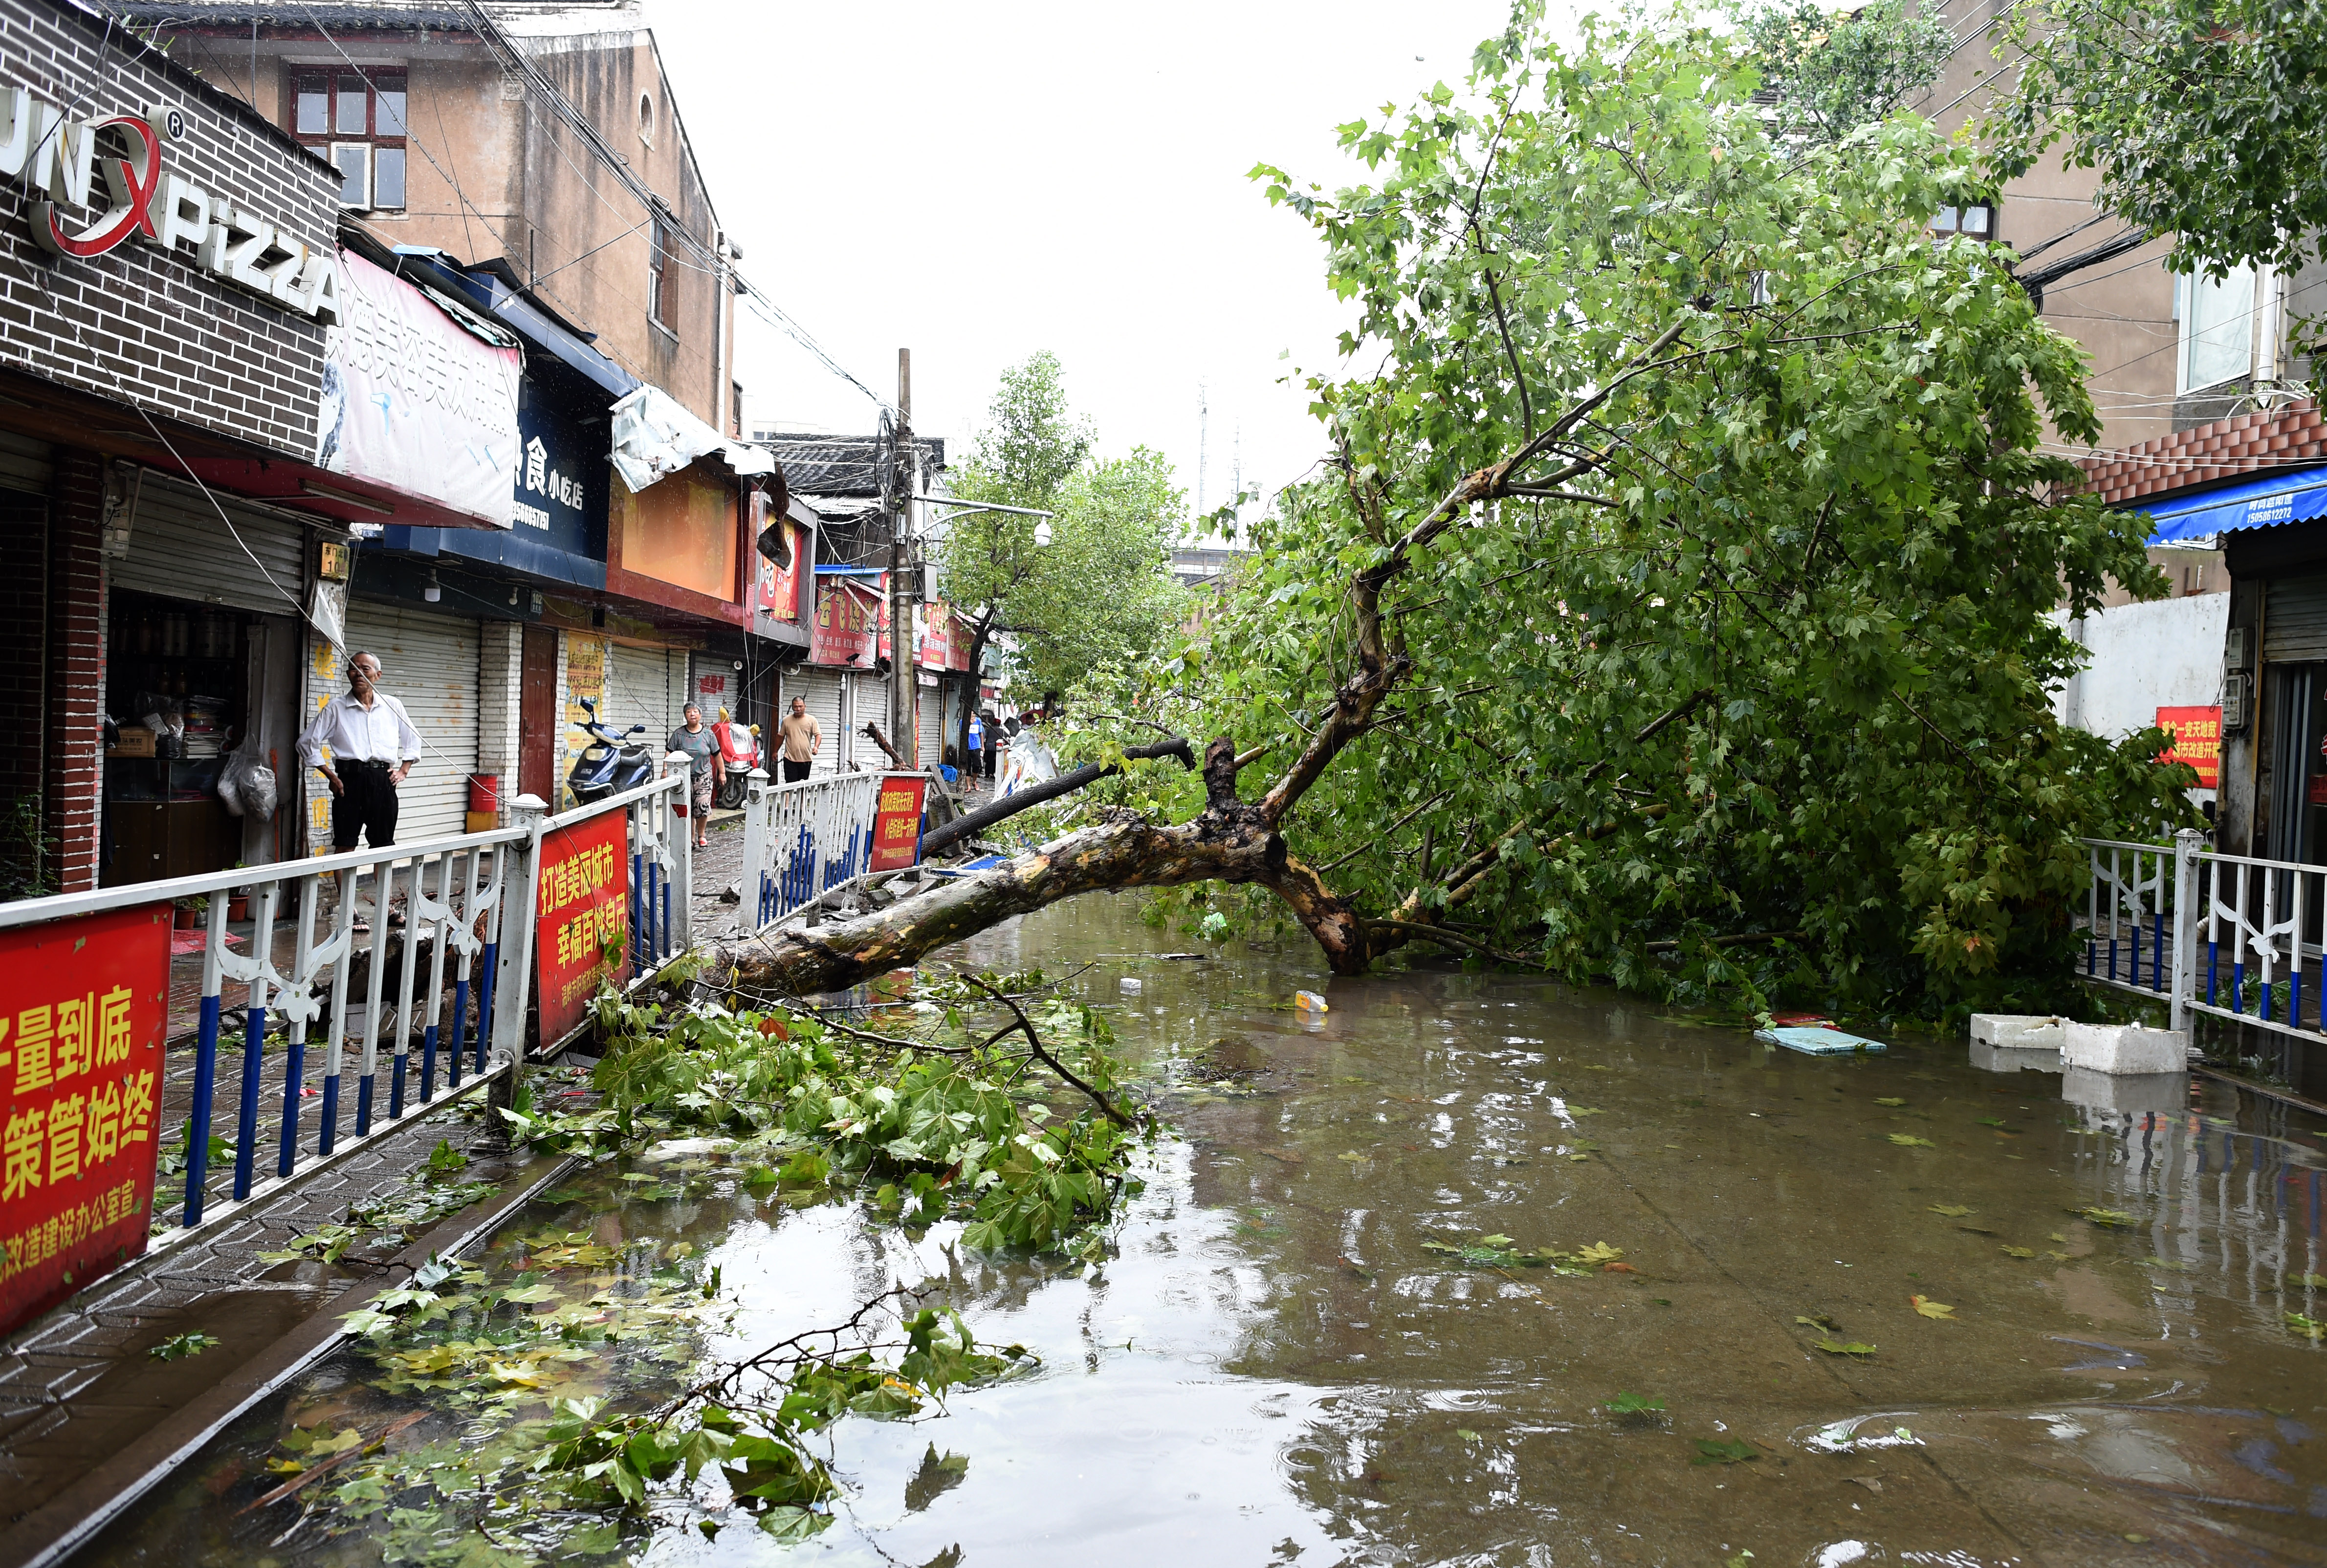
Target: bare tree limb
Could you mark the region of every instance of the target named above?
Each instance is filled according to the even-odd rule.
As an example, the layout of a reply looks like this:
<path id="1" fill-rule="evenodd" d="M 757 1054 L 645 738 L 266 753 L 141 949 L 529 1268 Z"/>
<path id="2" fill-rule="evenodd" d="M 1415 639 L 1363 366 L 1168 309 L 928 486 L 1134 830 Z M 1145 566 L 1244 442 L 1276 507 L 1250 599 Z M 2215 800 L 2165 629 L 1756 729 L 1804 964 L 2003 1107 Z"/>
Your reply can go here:
<path id="1" fill-rule="evenodd" d="M 1043 1045 L 1033 1023 L 1014 999 L 977 975 L 964 975 L 961 978 L 1005 1004 L 1016 1019 L 1012 1027 L 1023 1032 L 1033 1052 L 1056 1073 L 1061 1078 L 1089 1097 L 1101 1112 L 1120 1127 L 1130 1129 L 1135 1124 L 1099 1092 L 1053 1057 Z"/>

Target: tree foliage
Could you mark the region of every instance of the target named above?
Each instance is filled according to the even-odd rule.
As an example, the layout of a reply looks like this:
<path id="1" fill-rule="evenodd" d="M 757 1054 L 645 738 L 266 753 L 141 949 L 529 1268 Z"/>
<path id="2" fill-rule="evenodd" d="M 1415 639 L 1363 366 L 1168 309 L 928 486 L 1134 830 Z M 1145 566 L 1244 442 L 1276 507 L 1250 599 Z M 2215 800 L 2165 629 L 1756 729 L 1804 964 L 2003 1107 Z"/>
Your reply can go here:
<path id="1" fill-rule="evenodd" d="M 1926 238 L 1933 210 L 1989 193 L 1969 154 L 1913 118 L 1894 118 L 1809 150 L 1775 145 L 1755 105 L 1752 51 L 1705 30 L 1585 23 L 1580 48 L 1563 49 L 1529 7 L 1479 51 L 1467 91 L 1436 88 L 1406 112 L 1341 128 L 1371 180 L 1331 192 L 1264 166 L 1270 198 L 1307 219 L 1324 245 L 1330 286 L 1356 307 L 1348 371 L 1309 382 L 1340 470 L 1289 497 L 1242 592 L 1145 695 L 1145 714 L 1322 759 L 1282 822 L 1292 857 L 1325 872 L 1369 925 L 1376 952 L 1437 926 L 1478 949 L 1538 957 L 1566 974 L 1700 992 L 1741 981 L 1836 1000 L 1995 996 L 2058 982 L 2084 832 L 2155 827 L 2186 814 L 2151 734 L 2117 747 L 2055 722 L 2049 695 L 2079 658 L 2051 612 L 2092 609 L 2110 577 L 2156 593 L 2137 526 L 2072 490 L 2073 466 L 2042 451 L 2046 420 L 2072 440 L 2098 431 L 2077 347 L 2044 326 L 1984 245 Z M 1350 725 L 1376 667 L 1388 694 Z"/>
<path id="2" fill-rule="evenodd" d="M 1946 20 L 1933 10 L 1907 16 L 1902 0 L 1877 0 L 1855 13 L 1840 15 L 1809 0 L 1790 5 L 1766 5 L 1741 13 L 1738 24 L 1752 50 L 1763 92 L 1773 95 L 1780 135 L 1807 143 L 1835 144 L 1861 127 L 1888 118 L 1909 95 L 1930 84 L 1953 47 Z"/>
<path id="3" fill-rule="evenodd" d="M 2101 206 L 2147 232 L 2180 236 L 2169 266 L 2217 276 L 2252 262 L 2294 271 L 2319 249 L 2327 208 L 2327 8 L 2322 0 L 2022 0 L 1999 47 L 2026 51 L 2017 90 L 1990 125 L 2001 173 L 2017 174 L 2055 146 L 2071 167 L 2099 170 Z"/>
<path id="4" fill-rule="evenodd" d="M 1060 361 L 1046 351 L 1005 371 L 975 448 L 954 475 L 953 493 L 965 499 L 1051 511 L 1048 546 L 1036 543 L 1037 518 L 1003 512 L 960 513 L 949 524 L 941 554 L 944 593 L 968 622 L 973 650 L 979 655 L 997 633 L 1010 633 L 1020 675 L 1038 691 L 1061 688 L 1098 664 L 1137 661 L 1159 645 L 1182 612 L 1180 591 L 1169 570 L 1168 553 L 1184 527 L 1185 503 L 1164 456 L 1143 447 L 1112 459 L 1094 456 L 1095 431 L 1069 408 Z"/>

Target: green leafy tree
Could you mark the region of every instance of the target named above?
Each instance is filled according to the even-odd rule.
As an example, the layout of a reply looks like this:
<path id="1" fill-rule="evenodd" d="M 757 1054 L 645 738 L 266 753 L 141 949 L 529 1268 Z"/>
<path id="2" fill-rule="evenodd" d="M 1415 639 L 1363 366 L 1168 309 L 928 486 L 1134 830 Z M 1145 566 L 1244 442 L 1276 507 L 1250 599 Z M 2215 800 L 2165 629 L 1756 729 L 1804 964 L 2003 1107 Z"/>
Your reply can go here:
<path id="1" fill-rule="evenodd" d="M 2070 166 L 2099 171 L 2098 201 L 2107 210 L 2150 233 L 2179 235 L 2169 266 L 2216 275 L 2253 262 L 2292 271 L 2320 251 L 2327 209 L 2327 5 L 2319 0 L 2024 0 L 2014 12 L 1999 49 L 2026 51 L 2016 92 L 1990 124 L 1999 173 L 2016 175 L 2056 146 Z"/>
<path id="2" fill-rule="evenodd" d="M 1855 13 L 1836 14 L 1808 0 L 1791 5 L 1767 5 L 1741 13 L 1738 25 L 1752 48 L 1764 91 L 1774 95 L 1777 121 L 1783 136 L 1828 145 L 1892 116 L 1907 96 L 1930 84 L 1953 46 L 1945 18 L 1933 13 L 1908 16 L 1902 0 L 1877 0 Z"/>
<path id="3" fill-rule="evenodd" d="M 1036 690 L 1063 689 L 1096 665 L 1131 663 L 1151 653 L 1182 614 L 1181 589 L 1169 570 L 1169 551 L 1184 527 L 1185 501 L 1163 455 L 1141 447 L 1117 458 L 1094 459 L 1095 432 L 1069 408 L 1060 362 L 1046 351 L 1005 372 L 975 448 L 955 476 L 952 491 L 960 499 L 1049 511 L 1048 544 L 1037 544 L 1037 518 L 1002 512 L 959 513 L 949 525 L 940 554 L 943 590 L 967 627 L 973 670 L 998 634 L 1009 634 L 1019 675 Z"/>
<path id="4" fill-rule="evenodd" d="M 1981 244 L 1928 238 L 1933 211 L 1993 193 L 1969 150 L 1903 117 L 1811 147 L 1771 138 L 1751 51 L 1732 34 L 1587 21 L 1571 48 L 1528 5 L 1478 51 L 1464 90 L 1436 86 L 1408 111 L 1341 128 L 1367 177 L 1335 191 L 1264 165 L 1267 192 L 1315 230 L 1331 288 L 1353 307 L 1345 366 L 1308 383 L 1334 453 L 1332 473 L 1289 495 L 1235 595 L 1172 660 L 1126 684 L 1092 727 L 1117 746 L 1150 721 L 1209 741 L 1198 777 L 1160 771 L 1134 782 L 1157 809 L 1108 813 L 967 885 L 818 933 L 829 952 L 733 960 L 780 985 L 832 985 L 1005 916 L 1089 889 L 1220 881 L 1273 891 L 1345 974 L 1414 940 L 1667 992 L 1916 1005 L 2058 994 L 2085 833 L 2152 831 L 2189 816 L 2154 733 L 2115 746 L 2056 723 L 2050 694 L 2079 658 L 2053 613 L 2095 609 L 2110 579 L 2158 593 L 2138 525 L 2074 489 L 2074 466 L 2042 450 L 2048 425 L 2074 441 L 2098 430 L 2077 346 L 2048 329 Z M 1252 798 L 1238 779 L 1265 758 L 1267 780 Z"/>

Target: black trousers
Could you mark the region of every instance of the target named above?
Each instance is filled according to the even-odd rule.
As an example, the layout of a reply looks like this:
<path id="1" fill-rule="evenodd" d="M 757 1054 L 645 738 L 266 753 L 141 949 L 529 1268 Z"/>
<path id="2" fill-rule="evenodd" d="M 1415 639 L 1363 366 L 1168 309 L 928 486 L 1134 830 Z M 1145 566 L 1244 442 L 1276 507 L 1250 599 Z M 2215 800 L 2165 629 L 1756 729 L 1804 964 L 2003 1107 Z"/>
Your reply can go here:
<path id="1" fill-rule="evenodd" d="M 789 759 L 781 759 L 782 782 L 789 784 L 806 780 L 809 777 L 814 759 L 805 761 L 794 761 Z"/>
<path id="2" fill-rule="evenodd" d="M 334 764 L 343 788 L 332 799 L 332 817 L 334 850 L 344 853 L 356 849 L 360 833 L 372 848 L 386 847 L 393 844 L 398 812 L 398 795 L 389 778 L 390 766 L 384 762 L 339 761 Z"/>

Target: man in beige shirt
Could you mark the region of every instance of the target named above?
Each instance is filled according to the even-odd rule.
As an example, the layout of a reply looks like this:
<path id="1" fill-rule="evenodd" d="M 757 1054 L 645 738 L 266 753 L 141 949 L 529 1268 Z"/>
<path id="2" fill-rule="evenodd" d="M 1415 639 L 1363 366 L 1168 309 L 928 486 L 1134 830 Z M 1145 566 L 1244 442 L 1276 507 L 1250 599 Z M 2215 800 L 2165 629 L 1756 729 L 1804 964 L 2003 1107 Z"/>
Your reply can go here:
<path id="1" fill-rule="evenodd" d="M 795 696 L 791 701 L 790 712 L 779 725 L 780 751 L 783 782 L 788 784 L 808 779 L 817 753 L 820 751 L 822 737 L 818 722 L 808 713 L 804 698 Z"/>

